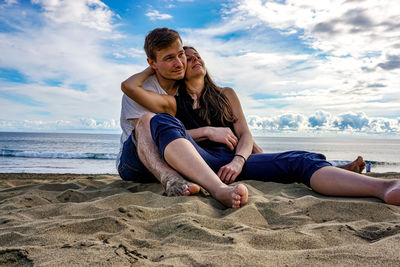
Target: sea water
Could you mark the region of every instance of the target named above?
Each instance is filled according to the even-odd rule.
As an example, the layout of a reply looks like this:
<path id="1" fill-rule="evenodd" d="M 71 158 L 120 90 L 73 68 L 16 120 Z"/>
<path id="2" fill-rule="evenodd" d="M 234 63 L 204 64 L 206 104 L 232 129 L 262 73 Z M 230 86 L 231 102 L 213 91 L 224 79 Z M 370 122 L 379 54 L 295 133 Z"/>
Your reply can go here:
<path id="1" fill-rule="evenodd" d="M 88 134 L 66 133 L 22 133 L 0 132 L 0 173 L 68 173 L 99 174 L 108 173 L 113 174 L 117 173 L 115 165 L 115 160 L 119 151 L 119 134 Z"/>
<path id="2" fill-rule="evenodd" d="M 115 161 L 119 151 L 120 141 L 120 134 L 91 134 L 69 133 L 30 133 L 0 132 L 0 173 L 71 173 L 94 174 L 116 174 Z M 345 164 L 352 161 L 359 155 L 363 156 L 366 162 L 371 164 L 373 172 L 387 172 L 391 171 L 400 172 L 400 139 L 334 138 L 292 137 L 254 137 L 257 144 L 267 153 L 272 153 L 293 150 L 303 150 L 325 154 L 328 160 L 335 165 Z"/>

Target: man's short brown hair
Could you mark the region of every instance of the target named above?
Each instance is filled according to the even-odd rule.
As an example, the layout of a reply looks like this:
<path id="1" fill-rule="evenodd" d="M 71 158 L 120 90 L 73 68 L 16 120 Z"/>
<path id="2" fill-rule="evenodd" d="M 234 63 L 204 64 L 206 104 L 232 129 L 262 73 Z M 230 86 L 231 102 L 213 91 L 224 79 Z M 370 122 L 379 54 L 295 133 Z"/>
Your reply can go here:
<path id="1" fill-rule="evenodd" d="M 175 41 L 179 39 L 182 44 L 182 40 L 178 32 L 174 30 L 165 27 L 163 28 L 157 28 L 149 32 L 145 39 L 144 47 L 147 57 L 155 61 L 156 61 L 156 52 L 160 50 L 168 47 L 174 43 Z"/>

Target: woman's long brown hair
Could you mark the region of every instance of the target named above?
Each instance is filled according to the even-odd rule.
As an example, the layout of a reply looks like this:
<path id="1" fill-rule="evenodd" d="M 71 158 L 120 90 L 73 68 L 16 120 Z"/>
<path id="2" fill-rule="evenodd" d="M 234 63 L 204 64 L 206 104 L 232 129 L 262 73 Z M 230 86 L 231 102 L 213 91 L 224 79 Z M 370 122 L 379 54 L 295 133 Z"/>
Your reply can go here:
<path id="1" fill-rule="evenodd" d="M 199 99 L 199 113 L 201 118 L 211 125 L 210 117 L 215 116 L 224 126 L 228 126 L 229 123 L 233 123 L 237 121 L 237 119 L 234 115 L 232 109 L 231 104 L 228 99 L 223 92 L 221 88 L 217 86 L 211 78 L 207 70 L 204 79 L 204 86 L 203 90 Z M 184 50 L 191 49 L 197 52 L 195 48 L 187 46 L 183 46 Z M 216 114 L 212 114 L 211 109 L 215 110 Z"/>

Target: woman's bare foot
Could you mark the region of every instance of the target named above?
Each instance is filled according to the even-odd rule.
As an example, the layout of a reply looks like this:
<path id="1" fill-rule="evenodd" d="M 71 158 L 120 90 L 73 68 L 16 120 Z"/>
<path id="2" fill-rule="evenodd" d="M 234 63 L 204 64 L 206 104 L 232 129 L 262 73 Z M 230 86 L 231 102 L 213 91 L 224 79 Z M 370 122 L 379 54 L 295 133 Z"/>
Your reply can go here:
<path id="1" fill-rule="evenodd" d="M 213 195 L 216 199 L 226 206 L 229 207 L 235 208 L 239 208 L 245 205 L 248 201 L 248 192 L 247 187 L 242 184 L 237 184 L 239 185 L 231 186 L 225 186 L 216 191 Z"/>
<path id="2" fill-rule="evenodd" d="M 400 180 L 393 180 L 395 181 L 391 181 L 389 186 L 384 195 L 383 200 L 388 204 L 400 206 Z"/>
<path id="3" fill-rule="evenodd" d="M 190 182 L 181 177 L 174 176 L 170 176 L 168 177 L 163 177 L 163 185 L 167 196 L 187 196 L 191 195 L 196 194 L 200 191 L 200 186 L 196 184 Z"/>
<path id="4" fill-rule="evenodd" d="M 361 156 L 358 156 L 357 159 L 350 163 L 345 165 L 339 166 L 337 167 L 344 169 L 358 173 L 362 173 L 362 172 L 365 168 L 366 164 Z"/>

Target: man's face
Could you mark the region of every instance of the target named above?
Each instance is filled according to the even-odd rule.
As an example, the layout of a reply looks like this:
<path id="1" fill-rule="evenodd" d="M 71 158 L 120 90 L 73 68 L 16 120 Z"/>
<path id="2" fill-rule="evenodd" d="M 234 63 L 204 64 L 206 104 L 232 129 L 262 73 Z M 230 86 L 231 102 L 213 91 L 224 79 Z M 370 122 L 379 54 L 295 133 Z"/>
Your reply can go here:
<path id="1" fill-rule="evenodd" d="M 156 72 L 159 75 L 163 78 L 169 80 L 179 80 L 184 78 L 186 67 L 186 58 L 184 49 L 183 49 L 181 41 L 178 39 L 170 46 L 166 48 L 160 50 L 156 52 L 156 61 L 148 59 L 150 65 Z"/>

